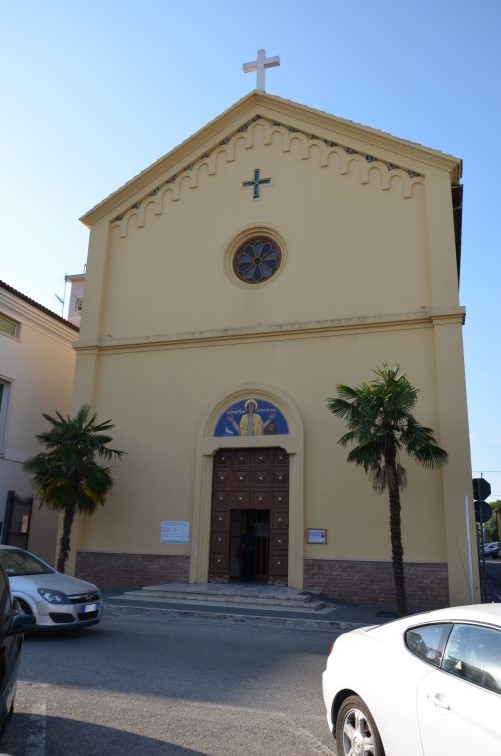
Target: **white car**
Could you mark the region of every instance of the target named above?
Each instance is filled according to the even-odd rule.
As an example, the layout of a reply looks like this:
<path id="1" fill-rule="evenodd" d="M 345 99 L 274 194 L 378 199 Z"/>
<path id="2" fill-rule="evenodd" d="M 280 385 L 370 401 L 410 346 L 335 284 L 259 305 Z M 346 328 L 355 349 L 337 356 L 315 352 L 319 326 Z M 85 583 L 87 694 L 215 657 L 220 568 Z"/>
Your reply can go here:
<path id="1" fill-rule="evenodd" d="M 476 756 L 480 754 L 501 754 L 501 603 L 448 608 L 412 616 L 382 625 L 362 628 L 340 635 L 333 645 L 322 680 L 328 725 L 336 740 L 338 756 Z"/>
<path id="2" fill-rule="evenodd" d="M 498 554 L 500 547 L 499 542 L 492 542 L 490 543 L 485 543 L 483 547 L 483 551 L 484 555 L 496 557 Z"/>
<path id="3" fill-rule="evenodd" d="M 12 594 L 18 602 L 22 612 L 33 615 L 36 623 L 35 628 L 41 630 L 46 629 L 80 627 L 95 624 L 100 621 L 102 606 L 101 594 L 96 586 L 86 581 L 58 572 L 48 564 L 29 552 L 13 546 L 0 545 L 0 563 L 4 568 L 9 578 Z"/>

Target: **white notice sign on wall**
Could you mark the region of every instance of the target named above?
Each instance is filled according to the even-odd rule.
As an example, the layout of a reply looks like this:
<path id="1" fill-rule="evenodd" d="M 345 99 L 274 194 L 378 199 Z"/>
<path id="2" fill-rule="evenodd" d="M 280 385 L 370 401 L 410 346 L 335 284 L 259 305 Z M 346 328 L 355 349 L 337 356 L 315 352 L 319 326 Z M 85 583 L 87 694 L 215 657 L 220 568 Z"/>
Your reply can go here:
<path id="1" fill-rule="evenodd" d="M 327 544 L 327 529 L 307 529 L 307 543 Z"/>
<path id="2" fill-rule="evenodd" d="M 160 543 L 179 544 L 189 544 L 189 533 L 190 525 L 189 521 L 161 521 L 161 532 Z"/>

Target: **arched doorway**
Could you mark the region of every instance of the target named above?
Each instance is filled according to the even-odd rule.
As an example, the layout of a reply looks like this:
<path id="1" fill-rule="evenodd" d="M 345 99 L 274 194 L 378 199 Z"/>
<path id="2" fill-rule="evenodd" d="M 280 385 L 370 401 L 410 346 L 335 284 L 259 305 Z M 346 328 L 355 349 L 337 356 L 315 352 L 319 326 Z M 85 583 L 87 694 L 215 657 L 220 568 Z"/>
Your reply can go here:
<path id="1" fill-rule="evenodd" d="M 288 585 L 289 499 L 289 457 L 283 448 L 266 447 L 260 448 L 225 449 L 217 452 L 214 457 L 209 565 L 209 582 L 225 583 L 245 581 L 266 583 L 272 585 Z"/>
<path id="2" fill-rule="evenodd" d="M 226 581 L 236 578 L 235 564 L 231 565 L 230 539 L 234 539 L 233 548 L 235 552 L 239 534 L 249 520 L 256 517 L 269 518 L 268 568 L 259 577 L 260 581 L 275 579 L 290 587 L 303 588 L 304 514 L 304 430 L 301 416 L 292 398 L 276 387 L 247 383 L 223 393 L 207 407 L 206 413 L 201 417 L 197 438 L 193 522 L 191 538 L 190 583 L 205 583 L 209 581 L 211 559 L 216 549 L 227 555 L 228 564 L 219 577 Z M 281 452 L 285 457 L 288 472 L 282 479 L 287 485 L 286 527 L 287 537 L 283 538 L 278 527 L 273 531 L 272 507 L 246 506 L 232 508 L 228 506 L 220 515 L 213 514 L 215 461 L 223 453 L 235 454 L 243 450 Z M 256 410 L 263 422 L 261 435 L 253 428 L 253 433 L 239 423 L 249 406 L 249 402 L 258 404 Z M 213 518 L 221 516 L 227 523 L 217 534 L 212 524 Z M 266 523 L 259 522 L 258 532 L 261 538 Z M 235 425 L 228 418 L 232 415 L 235 420 Z M 283 557 L 277 551 L 284 548 Z M 264 425 L 271 415 L 271 421 Z"/>

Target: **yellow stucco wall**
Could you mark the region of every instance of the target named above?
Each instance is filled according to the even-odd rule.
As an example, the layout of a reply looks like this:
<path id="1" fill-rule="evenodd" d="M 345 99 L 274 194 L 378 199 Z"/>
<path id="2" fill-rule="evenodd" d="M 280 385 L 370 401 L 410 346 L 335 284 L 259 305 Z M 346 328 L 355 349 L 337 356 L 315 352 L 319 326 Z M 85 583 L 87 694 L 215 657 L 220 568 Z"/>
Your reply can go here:
<path id="1" fill-rule="evenodd" d="M 387 560 L 390 556 L 387 500 L 374 494 L 362 471 L 345 462 L 347 451 L 335 444 L 345 429 L 326 409 L 326 398 L 335 395 L 336 383 L 356 384 L 369 379 L 377 365 L 398 363 L 421 392 L 416 412 L 419 421 L 434 428 L 451 461 L 443 473 L 429 473 L 408 462 L 409 486 L 402 496 L 405 558 L 417 562 L 448 562 L 451 602 L 469 601 L 463 496 L 470 493 L 471 481 L 461 331 L 463 311 L 459 306 L 450 185 L 459 176 L 459 160 L 255 92 L 85 216 L 91 234 L 73 406 L 90 401 L 100 417 L 115 421 L 114 444 L 128 454 L 114 470 L 115 488 L 109 503 L 81 526 L 74 545 L 83 551 L 191 554 L 193 579 L 206 580 L 208 544 L 207 511 L 210 506 L 210 474 L 202 463 L 222 441 L 212 438 L 211 416 L 223 397 L 243 396 L 244 388 L 281 403 L 292 424 L 292 438 L 268 437 L 267 445 L 289 445 L 295 458 L 293 486 L 293 543 L 289 543 L 289 584 L 301 585 L 303 558 Z M 253 230 L 270 233 L 284 247 L 283 269 L 266 284 L 251 287 L 236 280 L 230 266 L 236 243 Z M 159 537 L 161 520 L 189 520 L 193 527 L 189 546 L 162 546 Z M 272 181 L 256 200 L 242 184 L 257 169 Z M 328 544 L 321 546 L 304 544 L 304 528 L 328 528 Z"/>

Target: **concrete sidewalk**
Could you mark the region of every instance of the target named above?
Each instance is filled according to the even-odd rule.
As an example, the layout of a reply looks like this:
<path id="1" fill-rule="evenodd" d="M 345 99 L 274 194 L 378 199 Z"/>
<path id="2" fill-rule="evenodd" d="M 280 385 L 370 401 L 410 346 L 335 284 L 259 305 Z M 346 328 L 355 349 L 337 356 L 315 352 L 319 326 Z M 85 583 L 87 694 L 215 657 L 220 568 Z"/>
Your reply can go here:
<path id="1" fill-rule="evenodd" d="M 367 625 L 382 624 L 398 617 L 395 607 L 370 604 L 358 604 L 342 602 L 333 602 L 321 596 L 292 588 L 262 585 L 230 584 L 165 584 L 133 590 L 102 588 L 105 614 L 113 614 L 131 612 L 161 616 L 222 621 L 244 622 L 310 629 L 333 630 L 348 630 Z"/>
<path id="2" fill-rule="evenodd" d="M 147 586 L 140 589 L 130 589 L 102 588 L 105 614 L 134 613 L 172 618 L 177 617 L 241 623 L 249 623 L 334 631 L 338 630 L 345 631 L 368 625 L 382 624 L 397 618 L 396 606 L 367 603 L 362 604 L 337 601 L 294 588 L 242 583 L 224 584 L 166 584 Z M 487 563 L 487 602 L 501 600 L 501 559 Z M 428 608 L 411 608 L 411 613 L 416 614 Z"/>

